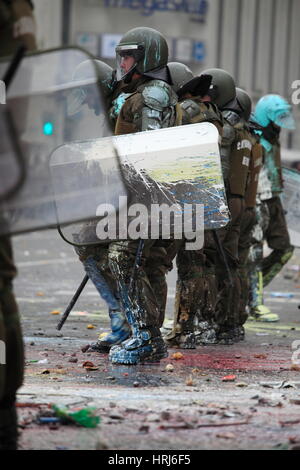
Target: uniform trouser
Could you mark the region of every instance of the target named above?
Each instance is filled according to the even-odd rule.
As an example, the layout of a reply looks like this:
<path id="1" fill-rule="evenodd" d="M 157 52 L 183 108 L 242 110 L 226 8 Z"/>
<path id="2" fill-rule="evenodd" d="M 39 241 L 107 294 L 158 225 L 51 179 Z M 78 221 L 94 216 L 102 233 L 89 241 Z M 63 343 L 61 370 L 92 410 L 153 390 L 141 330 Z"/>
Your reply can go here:
<path id="1" fill-rule="evenodd" d="M 239 308 L 239 318 L 238 320 L 241 327 L 246 321 L 247 319 L 246 307 L 248 303 L 250 285 L 248 259 L 249 252 L 251 245 L 252 231 L 255 225 L 256 221 L 256 215 L 255 208 L 246 208 L 243 213 L 241 222 L 239 242 L 238 248 L 239 260 L 239 266 L 238 270 L 240 279 L 241 291 L 240 303 Z"/>
<path id="2" fill-rule="evenodd" d="M 208 321 L 212 320 L 216 298 L 215 279 L 215 272 L 214 265 L 211 259 L 212 254 L 209 248 L 212 244 L 212 235 L 210 231 L 205 231 L 204 238 L 204 247 L 199 250 L 185 250 L 185 241 L 180 241 L 177 245 L 177 272 L 178 276 L 176 285 L 176 289 L 174 313 L 174 326 L 173 328 L 176 333 L 182 332 L 182 333 L 194 331 L 195 322 Z"/>
<path id="3" fill-rule="evenodd" d="M 106 302 L 109 308 L 116 309 L 116 303 L 119 303 L 119 310 L 123 310 L 123 306 L 120 297 L 117 280 L 111 271 L 109 263 L 110 253 L 114 248 L 108 244 L 80 248 L 76 250 L 87 271 L 101 296 Z M 172 242 L 168 241 L 155 241 L 151 247 L 146 244 L 146 252 L 143 258 L 144 270 L 153 291 L 154 291 L 159 310 L 158 324 L 160 328 L 163 324 L 167 297 L 167 289 L 166 274 L 172 267 L 172 260 L 176 253 L 173 254 L 174 247 Z M 135 248 L 136 242 L 119 242 L 120 259 L 124 264 L 124 257 L 127 258 L 126 249 L 123 244 L 130 243 L 128 266 L 130 276 L 133 268 L 135 254 L 136 254 Z M 99 282 L 96 274 L 93 278 L 89 265 L 89 258 L 91 257 L 96 261 L 96 265 L 104 281 Z M 141 277 L 141 268 L 138 269 L 139 275 Z M 125 249 L 120 251 L 120 245 Z M 167 248 L 169 248 L 169 254 L 167 254 Z"/>
<path id="4" fill-rule="evenodd" d="M 133 332 L 139 329 L 155 328 L 156 332 L 160 326 L 161 318 L 161 311 L 154 291 L 151 284 L 145 268 L 146 261 L 156 240 L 145 240 L 144 248 L 139 266 L 136 270 L 135 275 L 134 289 L 130 292 L 130 281 L 135 263 L 137 250 L 140 242 L 138 241 L 128 241 L 110 242 L 108 249 L 108 259 L 109 265 L 113 278 L 117 285 L 120 301 L 124 312 L 131 311 L 131 319 L 127 316 L 128 321 L 133 328 Z"/>
<path id="5" fill-rule="evenodd" d="M 110 311 L 111 310 L 121 310 L 120 300 L 118 294 L 117 284 L 110 270 L 108 254 L 109 244 L 100 244 L 95 246 L 87 246 L 76 248 L 76 251 L 79 256 L 79 260 L 83 262 L 86 271 L 102 298 L 106 303 Z M 99 272 L 100 273 L 95 272 L 94 265 Z"/>
<path id="6" fill-rule="evenodd" d="M 164 322 L 167 298 L 168 287 L 167 285 L 166 276 L 167 272 L 171 270 L 173 266 L 172 262 L 177 253 L 177 242 L 166 240 L 157 240 L 150 249 L 149 255 L 145 261 L 145 271 L 156 297 L 160 313 L 159 318 L 159 328 L 161 328 Z"/>
<path id="7" fill-rule="evenodd" d="M 291 245 L 285 217 L 280 197 L 276 196 L 263 202 L 268 206 L 269 216 L 269 223 L 264 232 L 264 238 L 267 242 L 268 246 L 273 250 L 269 255 L 262 260 L 262 270 L 264 282 L 266 286 L 280 270 L 280 269 L 288 260 L 292 256 L 293 248 Z"/>
<path id="8" fill-rule="evenodd" d="M 238 270 L 238 248 L 242 215 L 244 210 L 244 198 L 230 195 L 227 196 L 228 204 L 231 216 L 231 222 L 226 226 L 218 230 L 219 238 L 226 256 L 232 279 L 232 285 L 230 282 L 224 261 L 220 256 L 215 246 L 214 247 L 215 253 L 218 296 L 215 312 L 215 321 L 221 329 L 233 328 L 239 325 L 239 306 L 241 294 L 241 285 Z"/>
<path id="9" fill-rule="evenodd" d="M 5 433 L 11 437 L 16 433 L 16 413 L 15 409 L 16 393 L 18 389 L 22 384 L 24 371 L 24 355 L 22 335 L 19 318 L 18 309 L 12 289 L 12 282 L 4 279 L 0 279 L 0 429 L 6 429 Z"/>

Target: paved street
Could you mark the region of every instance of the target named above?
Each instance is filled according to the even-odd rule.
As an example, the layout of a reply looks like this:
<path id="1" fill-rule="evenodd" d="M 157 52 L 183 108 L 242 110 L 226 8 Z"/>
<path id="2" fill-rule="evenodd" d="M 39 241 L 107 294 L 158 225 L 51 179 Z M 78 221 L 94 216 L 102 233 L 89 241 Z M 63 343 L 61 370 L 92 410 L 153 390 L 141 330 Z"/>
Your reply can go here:
<path id="1" fill-rule="evenodd" d="M 18 395 L 18 407 L 21 429 L 20 445 L 22 449 L 188 449 L 257 449 L 294 448 L 300 445 L 300 358 L 297 354 L 295 341 L 300 341 L 300 271 L 296 270 L 300 263 L 300 250 L 296 251 L 288 266 L 266 290 L 266 304 L 281 316 L 281 322 L 272 324 L 246 323 L 246 341 L 232 346 L 208 346 L 189 351 L 181 350 L 182 357 L 176 359 L 173 355 L 180 350 L 169 350 L 169 356 L 159 364 L 133 367 L 110 366 L 105 355 L 82 352 L 82 348 L 108 329 L 107 311 L 90 281 L 60 333 L 56 328 L 62 313 L 85 274 L 72 247 L 64 243 L 54 230 L 14 237 L 15 254 L 19 275 L 15 282 L 15 289 L 21 313 L 26 350 L 26 371 L 25 382 Z M 48 415 L 50 404 L 65 405 L 71 408 L 94 406 L 101 421 L 96 429 L 57 424 L 38 424 L 38 417 Z M 169 275 L 169 290 L 167 319 L 171 320 L 176 272 Z M 227 382 L 221 380 L 227 375 L 236 377 Z"/>

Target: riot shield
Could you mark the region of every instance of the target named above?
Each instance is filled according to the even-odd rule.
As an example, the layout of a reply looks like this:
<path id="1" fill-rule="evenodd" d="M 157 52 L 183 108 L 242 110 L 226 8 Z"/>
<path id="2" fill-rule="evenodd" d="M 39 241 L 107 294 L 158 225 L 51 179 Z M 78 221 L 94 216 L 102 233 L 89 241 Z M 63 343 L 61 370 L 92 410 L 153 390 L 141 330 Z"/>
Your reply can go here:
<path id="1" fill-rule="evenodd" d="M 1 133 L 0 150 L 0 234 L 13 234 L 47 228 L 56 227 L 58 223 L 62 224 L 92 219 L 96 214 L 98 203 L 114 204 L 117 194 L 127 195 L 118 163 L 118 158 L 111 139 L 111 131 L 105 103 L 98 78 L 97 68 L 91 56 L 81 49 L 75 48 L 65 48 L 31 54 L 24 57 L 7 92 L 6 104 L 0 106 L 0 129 Z M 94 160 L 92 166 L 88 160 L 88 155 L 81 161 L 68 143 L 99 138 L 106 137 L 106 157 Z M 74 72 L 81 62 L 85 62 L 88 72 L 88 79 L 75 79 Z M 0 62 L 0 77 L 3 77 L 9 65 L 9 59 Z M 64 152 L 57 150 L 55 161 L 50 171 L 50 156 L 56 149 L 60 149 L 65 144 Z M 106 166 L 114 167 L 113 179 L 108 180 Z M 103 174 L 105 177 L 106 189 L 103 193 Z M 65 171 L 67 165 L 69 174 Z"/>
<path id="2" fill-rule="evenodd" d="M 284 190 L 281 196 L 282 202 L 283 207 L 286 213 L 285 215 L 288 228 L 291 240 L 292 245 L 300 247 L 300 173 L 299 171 L 283 167 L 282 172 L 284 183 Z"/>
<path id="3" fill-rule="evenodd" d="M 181 238 L 197 230 L 195 222 L 196 217 L 202 217 L 202 229 L 217 229 L 229 223 L 229 213 L 225 197 L 225 191 L 221 168 L 218 141 L 219 136 L 216 127 L 209 123 L 191 125 L 117 136 L 112 138 L 118 153 L 130 199 L 125 205 L 122 196 L 119 200 L 119 211 L 114 220 L 107 218 L 107 231 L 101 230 L 102 218 L 105 214 L 105 207 L 98 211 L 98 217 L 88 223 L 62 227 L 63 236 L 68 242 L 79 245 L 95 244 L 114 239 L 130 239 L 138 237 L 130 233 L 130 224 L 135 221 L 136 210 L 139 214 L 135 223 L 139 225 L 139 238 Z M 74 150 L 84 155 L 93 155 L 99 158 L 105 153 L 107 139 L 98 139 L 91 143 L 77 143 L 73 145 Z M 202 212 L 197 210 L 197 205 L 203 208 Z M 113 230 L 109 231 L 109 224 L 113 225 Z"/>

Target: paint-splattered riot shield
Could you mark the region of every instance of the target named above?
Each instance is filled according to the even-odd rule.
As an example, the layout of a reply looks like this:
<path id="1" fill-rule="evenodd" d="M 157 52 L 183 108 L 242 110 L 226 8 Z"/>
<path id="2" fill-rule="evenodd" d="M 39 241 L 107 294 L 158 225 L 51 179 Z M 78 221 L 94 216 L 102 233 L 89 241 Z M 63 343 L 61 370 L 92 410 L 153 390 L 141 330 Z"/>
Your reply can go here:
<path id="1" fill-rule="evenodd" d="M 0 234 L 12 234 L 41 229 L 55 227 L 59 224 L 64 224 L 92 219 L 96 214 L 97 206 L 103 203 L 115 205 L 119 194 L 125 197 L 127 193 L 119 167 L 119 161 L 110 136 L 111 132 L 105 101 L 102 92 L 103 87 L 99 81 L 97 65 L 91 56 L 81 49 L 72 48 L 58 49 L 28 55 L 23 58 L 7 91 L 6 104 L 0 104 Z M 84 140 L 88 141 L 105 137 L 105 155 L 92 160 L 89 154 L 78 153 L 70 143 Z M 9 66 L 10 60 L 5 60 L 0 63 L 0 77 L 4 77 Z M 83 62 L 86 74 L 84 78 L 75 72 Z M 58 150 L 51 160 L 51 155 L 63 146 L 64 151 Z M 52 163 L 50 170 L 50 158 Z"/>
<path id="2" fill-rule="evenodd" d="M 207 229 L 217 229 L 227 224 L 229 220 L 229 215 L 221 169 L 218 141 L 219 135 L 215 126 L 209 123 L 191 125 L 117 136 L 112 139 L 117 150 L 130 199 L 124 203 L 124 198 L 119 198 L 119 213 L 114 217 L 105 217 L 105 207 L 99 205 L 97 213 L 99 218 L 88 223 L 62 227 L 62 232 L 65 239 L 71 243 L 81 245 L 92 244 L 115 239 L 125 239 L 146 238 L 179 239 L 183 237 L 190 239 L 195 232 Z M 99 139 L 92 142 L 77 143 L 74 148 L 78 154 L 93 156 L 100 158 L 106 151 L 107 139 Z"/>
<path id="3" fill-rule="evenodd" d="M 292 244 L 299 247 L 300 245 L 300 172 L 287 168 L 283 168 L 282 171 L 284 183 L 284 190 L 281 196 L 282 200 L 283 207 L 286 213 L 285 215 L 288 228 Z"/>

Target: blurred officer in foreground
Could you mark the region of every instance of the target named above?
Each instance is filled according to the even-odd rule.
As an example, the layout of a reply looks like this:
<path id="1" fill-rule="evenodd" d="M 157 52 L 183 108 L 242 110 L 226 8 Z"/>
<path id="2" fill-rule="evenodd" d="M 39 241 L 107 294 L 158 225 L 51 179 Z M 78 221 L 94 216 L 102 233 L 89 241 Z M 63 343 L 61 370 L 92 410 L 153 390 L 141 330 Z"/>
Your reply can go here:
<path id="1" fill-rule="evenodd" d="M 12 281 L 16 274 L 16 269 L 14 265 L 10 238 L 1 236 L 0 241 L 0 340 L 4 342 L 6 359 L 5 364 L 0 364 L 0 450 L 17 450 L 17 416 L 15 407 L 17 390 L 22 385 L 24 364 L 24 356 L 22 336 L 17 305 L 13 291 Z M 25 45 L 29 51 L 36 49 L 35 32 L 35 25 L 32 2 L 25 0 L 0 0 L 0 57 L 9 56 L 15 53 L 20 45 Z"/>

